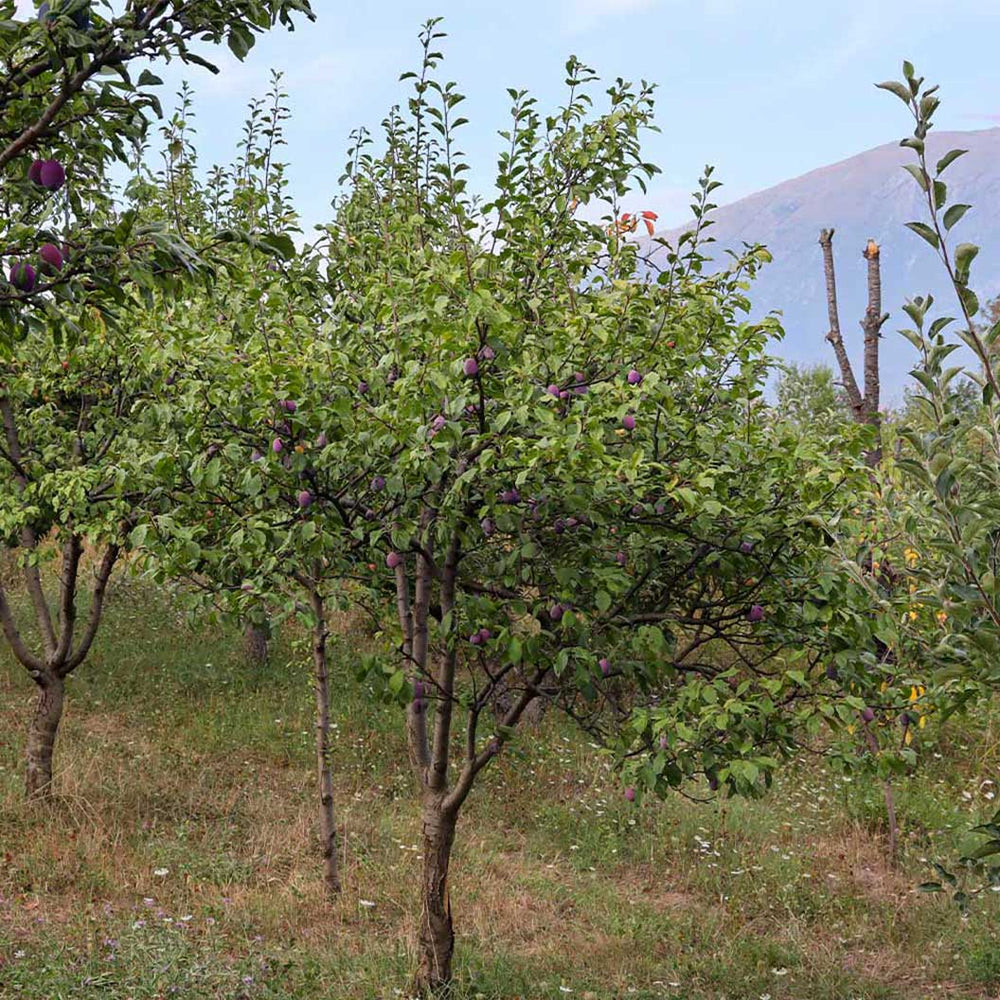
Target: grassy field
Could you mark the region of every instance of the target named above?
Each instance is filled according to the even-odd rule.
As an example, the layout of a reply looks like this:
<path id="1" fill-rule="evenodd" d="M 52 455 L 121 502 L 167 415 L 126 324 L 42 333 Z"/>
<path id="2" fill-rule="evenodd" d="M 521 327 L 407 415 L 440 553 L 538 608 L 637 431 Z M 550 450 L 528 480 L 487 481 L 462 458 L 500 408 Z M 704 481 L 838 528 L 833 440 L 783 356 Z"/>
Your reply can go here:
<path id="1" fill-rule="evenodd" d="M 351 680 L 351 640 L 340 639 L 335 697 L 337 794 L 344 849 L 344 898 L 332 907 L 323 901 L 314 826 L 311 696 L 306 662 L 282 642 L 269 669 L 244 667 L 236 636 L 194 626 L 135 583 L 116 588 L 99 648 L 69 685 L 68 712 L 58 752 L 58 801 L 50 810 L 26 806 L 21 798 L 23 719 L 33 691 L 25 675 L 0 653 L 0 996 L 35 1000 L 191 998 L 388 998 L 404 996 L 411 960 L 419 853 L 418 826 L 397 710 L 381 706 Z M 682 798 L 630 808 L 602 758 L 557 719 L 551 717 L 493 769 L 462 817 L 451 894 L 460 941 L 457 968 L 462 998 L 675 998 L 679 1000 L 900 1000 L 1000 997 L 1000 899 L 989 897 L 964 921 L 947 900 L 914 891 L 930 874 L 925 859 L 952 856 L 971 821 L 997 808 L 985 779 L 998 780 L 1000 727 L 949 730 L 921 773 L 898 787 L 906 857 L 895 871 L 885 864 L 878 788 L 834 776 L 814 763 L 789 771 L 763 801 L 698 804 Z"/>

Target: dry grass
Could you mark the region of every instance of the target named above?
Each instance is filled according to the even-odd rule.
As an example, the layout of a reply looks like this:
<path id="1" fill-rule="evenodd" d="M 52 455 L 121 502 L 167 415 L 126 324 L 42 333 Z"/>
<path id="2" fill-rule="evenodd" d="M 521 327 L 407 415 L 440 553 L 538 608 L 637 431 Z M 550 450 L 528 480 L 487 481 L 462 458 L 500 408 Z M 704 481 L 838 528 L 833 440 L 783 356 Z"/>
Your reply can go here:
<path id="1" fill-rule="evenodd" d="M 7 661 L 0 668 L 0 997 L 67 998 L 265 997 L 286 998 L 392 997 L 405 982 L 415 939 L 420 830 L 395 710 L 381 705 L 344 675 L 337 687 L 337 796 L 344 862 L 344 894 L 331 905 L 322 895 L 315 834 L 309 696 L 304 673 L 282 653 L 272 669 L 250 676 L 231 656 L 232 637 L 179 626 L 175 613 L 130 596 L 117 602 L 102 647 L 73 684 L 60 748 L 57 802 L 45 810 L 20 799 L 19 755 L 29 684 Z M 790 774 L 765 802 L 700 807 L 680 800 L 628 808 L 603 763 L 552 718 L 522 744 L 523 759 L 505 758 L 476 792 L 461 823 L 452 884 L 462 997 L 669 997 L 687 1000 L 890 1000 L 996 997 L 988 950 L 997 948 L 996 907 L 964 925 L 945 902 L 913 891 L 926 875 L 915 846 L 900 869 L 889 867 L 873 816 L 879 790 L 853 787 L 815 769 Z M 967 821 L 943 783 L 915 782 L 899 790 L 904 823 L 921 830 Z M 147 635 L 142 642 L 126 639 L 140 620 Z M 972 788 L 979 775 L 959 777 Z"/>

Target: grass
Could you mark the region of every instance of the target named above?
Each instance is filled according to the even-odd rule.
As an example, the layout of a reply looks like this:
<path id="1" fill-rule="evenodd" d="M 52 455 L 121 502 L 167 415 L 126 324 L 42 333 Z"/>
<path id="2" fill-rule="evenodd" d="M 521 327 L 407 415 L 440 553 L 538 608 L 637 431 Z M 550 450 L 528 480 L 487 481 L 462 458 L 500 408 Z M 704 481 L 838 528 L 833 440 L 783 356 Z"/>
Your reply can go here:
<path id="1" fill-rule="evenodd" d="M 248 668 L 241 662 L 239 638 L 215 627 L 190 625 L 164 600 L 131 582 L 114 590 L 100 644 L 69 686 L 68 711 L 58 750 L 58 800 L 50 810 L 24 804 L 21 795 L 23 727 L 33 690 L 22 670 L 0 655 L 0 996 L 36 1000 L 205 998 L 299 1000 L 402 997 L 413 960 L 420 831 L 397 710 L 382 705 L 353 681 L 348 636 L 339 643 L 335 696 L 337 801 L 344 838 L 344 894 L 334 906 L 324 903 L 315 837 L 311 699 L 306 661 L 281 643 L 269 668 Z M 463 814 L 453 871 L 452 900 L 459 937 L 457 998 L 672 998 L 682 1000 L 904 1000 L 989 998 L 1000 994 L 1000 900 L 988 898 L 964 921 L 945 899 L 914 891 L 928 876 L 925 858 L 952 857 L 970 823 L 992 808 L 990 779 L 998 779 L 996 723 L 950 730 L 923 770 L 897 787 L 907 855 L 897 870 L 885 864 L 877 787 L 831 774 L 812 761 L 790 769 L 763 801 L 700 804 L 681 798 L 629 807 L 601 757 L 558 719 L 548 718 L 488 773 Z"/>

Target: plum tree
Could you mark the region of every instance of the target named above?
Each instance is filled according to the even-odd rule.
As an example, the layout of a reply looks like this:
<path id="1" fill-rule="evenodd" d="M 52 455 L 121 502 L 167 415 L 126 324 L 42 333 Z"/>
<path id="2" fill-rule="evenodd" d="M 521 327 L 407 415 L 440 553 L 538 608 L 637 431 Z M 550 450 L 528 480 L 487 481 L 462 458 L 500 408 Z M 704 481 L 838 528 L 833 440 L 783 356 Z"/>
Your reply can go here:
<path id="1" fill-rule="evenodd" d="M 906 561 L 911 592 L 907 614 L 924 635 L 923 656 L 935 668 L 926 698 L 949 713 L 993 694 L 1000 679 L 997 654 L 1000 649 L 1000 589 L 997 585 L 996 534 L 1000 516 L 998 461 L 1000 457 L 1000 367 L 996 344 L 1000 336 L 1000 322 L 979 304 L 973 268 L 980 248 L 971 242 L 959 242 L 955 231 L 974 206 L 951 199 L 945 171 L 967 151 L 954 148 L 932 162 L 926 143 L 941 101 L 937 86 L 929 86 L 906 61 L 901 79 L 878 84 L 904 102 L 913 120 L 913 131 L 900 144 L 910 150 L 915 161 L 905 166 L 917 184 L 925 215 L 906 226 L 936 255 L 953 294 L 953 315 L 937 315 L 932 295 L 916 296 L 904 308 L 912 326 L 902 332 L 919 351 L 921 361 L 914 374 L 919 384 L 907 413 L 899 465 L 911 494 L 905 513 L 906 536 L 912 540 Z M 910 723 L 904 730 L 907 742 L 924 721 L 922 697 L 914 704 L 887 705 L 887 720 L 903 707 Z M 973 355 L 975 366 L 956 363 L 953 354 L 963 344 Z M 973 384 L 963 389 L 963 376 Z"/>
<path id="2" fill-rule="evenodd" d="M 767 256 L 754 247 L 721 274 L 705 278 L 695 241 L 683 239 L 656 280 L 637 277 L 637 244 L 612 222 L 654 170 L 641 156 L 640 136 L 652 123 L 652 92 L 618 81 L 605 114 L 591 113 L 592 71 L 574 59 L 568 64 L 569 100 L 547 117 L 527 94 L 517 91 L 491 200 L 482 205 L 468 194 L 455 141 L 461 98 L 454 85 L 435 82 L 437 21 L 423 31 L 425 56 L 406 115 L 393 111 L 385 121 L 383 154 L 361 133 L 346 170 L 347 191 L 326 234 L 329 331 L 353 383 L 362 373 L 370 391 L 339 413 L 344 469 L 366 483 L 371 465 L 394 470 L 378 504 L 346 491 L 353 504 L 368 503 L 371 516 L 356 536 L 386 555 L 370 586 L 397 618 L 395 688 L 409 692 L 405 729 L 419 791 L 424 838 L 418 990 L 434 990 L 450 982 L 454 943 L 449 871 L 460 813 L 478 778 L 512 738 L 532 701 L 550 698 L 616 753 L 640 789 L 659 794 L 703 776 L 711 787 L 751 793 L 768 781 L 781 753 L 791 751 L 812 683 L 824 673 L 799 620 L 802 599 L 815 585 L 826 528 L 863 469 L 858 448 L 832 466 L 818 443 L 794 438 L 759 405 L 768 372 L 767 341 L 780 332 L 774 320 L 749 323 L 744 288 Z M 484 733 L 483 714 L 503 689 L 513 695 L 494 729 Z M 577 218 L 577 204 L 610 204 L 606 225 Z M 697 198 L 705 211 L 714 182 L 706 177 Z"/>
<path id="3" fill-rule="evenodd" d="M 104 17 L 82 0 L 50 1 L 41 19 L 17 20 L 13 3 L 3 0 L 0 56 L 9 70 L 0 81 L 4 126 L 0 146 L 0 179 L 7 208 L 1 227 L 6 252 L 16 260 L 9 283 L 0 282 L 0 408 L 4 420 L 0 450 L 0 538 L 15 552 L 30 600 L 36 629 L 21 629 L 16 601 L 0 590 L 0 619 L 7 642 L 39 687 L 39 701 L 28 739 L 27 789 L 30 796 L 51 795 L 53 749 L 60 719 L 66 677 L 86 659 L 99 627 L 107 585 L 147 491 L 146 471 L 163 440 L 162 433 L 145 436 L 152 413 L 136 417 L 131 408 L 149 397 L 155 346 L 136 342 L 131 322 L 146 296 L 179 289 L 184 278 L 210 276 L 209 246 L 193 248 L 166 220 L 145 218 L 138 207 L 113 203 L 107 178 L 111 161 L 127 162 L 160 107 L 153 88 L 161 81 L 147 68 L 133 82 L 129 65 L 165 57 L 208 66 L 202 44 L 227 40 L 238 57 L 245 57 L 257 34 L 281 22 L 290 27 L 295 13 L 312 16 L 307 0 L 276 0 L 272 3 L 157 0 Z M 75 613 L 89 546 L 98 557 L 87 623 L 79 632 Z M 55 617 L 43 570 L 51 551 L 57 551 L 60 564 Z"/>
<path id="4" fill-rule="evenodd" d="M 144 342 L 103 335 L 99 326 L 79 317 L 86 334 L 73 349 L 68 367 L 63 347 L 55 345 L 44 330 L 30 335 L 15 357 L 0 368 L 0 484 L 0 542 L 21 556 L 21 570 L 34 624 L 30 631 L 19 625 L 19 605 L 0 583 L 0 620 L 9 647 L 38 687 L 38 701 L 28 737 L 26 790 L 29 797 L 49 797 L 52 789 L 54 747 L 63 707 L 65 679 L 85 661 L 99 629 L 107 588 L 137 514 L 155 491 L 151 470 L 167 437 L 148 407 L 150 380 L 156 362 Z M 86 622 L 79 626 L 77 608 L 91 554 L 94 565 Z M 53 602 L 45 566 L 58 557 L 59 569 Z"/>
<path id="5" fill-rule="evenodd" d="M 210 233 L 219 220 L 245 236 L 233 245 L 225 290 L 210 288 L 190 297 L 182 310 L 167 298 L 158 300 L 145 322 L 168 338 L 174 352 L 170 368 L 182 376 L 163 388 L 165 402 L 186 414 L 184 438 L 171 462 L 163 465 L 164 509 L 150 514 L 140 529 L 149 564 L 158 579 L 181 577 L 191 583 L 188 598 L 244 622 L 266 608 L 277 621 L 295 616 L 308 631 L 315 701 L 319 824 L 325 886 L 331 895 L 341 891 L 333 791 L 329 611 L 346 600 L 340 583 L 362 560 L 348 560 L 369 506 L 387 487 L 375 461 L 347 470 L 338 462 L 353 406 L 358 407 L 357 372 L 340 363 L 336 346 L 316 331 L 322 327 L 313 254 L 296 255 L 290 234 L 298 224 L 284 189 L 283 168 L 276 157 L 287 112 L 279 75 L 275 77 L 266 110 L 253 101 L 239 160 L 206 183 L 197 173 L 197 157 L 185 131 L 193 116 L 189 95 L 181 93 L 182 109 L 168 129 L 168 142 L 185 152 L 166 161 L 164 171 L 182 171 L 168 183 L 141 183 L 135 188 L 173 214 L 175 206 L 161 202 L 181 187 L 185 203 L 176 207 L 193 233 Z"/>

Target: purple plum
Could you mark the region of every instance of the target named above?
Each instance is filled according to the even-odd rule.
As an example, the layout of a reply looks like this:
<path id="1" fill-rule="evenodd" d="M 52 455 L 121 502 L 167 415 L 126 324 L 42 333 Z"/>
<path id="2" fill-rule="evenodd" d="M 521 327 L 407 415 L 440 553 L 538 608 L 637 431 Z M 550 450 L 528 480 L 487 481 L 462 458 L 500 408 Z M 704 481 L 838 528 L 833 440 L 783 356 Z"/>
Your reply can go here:
<path id="1" fill-rule="evenodd" d="M 361 381 L 358 385 L 358 390 L 359 394 L 364 395 L 369 391 L 369 384 L 365 381 Z"/>
<path id="2" fill-rule="evenodd" d="M 279 438 L 275 438 L 272 443 L 272 451 L 276 454 L 280 454 L 283 450 L 283 441 Z"/>
<path id="3" fill-rule="evenodd" d="M 492 361 L 495 357 L 495 352 L 491 346 L 486 345 L 480 350 L 479 355 L 480 359 L 486 361 Z"/>
<path id="4" fill-rule="evenodd" d="M 740 552 L 743 554 L 748 555 L 752 553 L 754 549 L 754 545 L 753 542 L 746 540 L 741 543 L 740 548 Z"/>
<path id="5" fill-rule="evenodd" d="M 297 410 L 297 404 L 295 400 L 288 399 L 281 401 L 280 406 L 284 411 L 290 414 L 294 414 Z"/>
<path id="6" fill-rule="evenodd" d="M 554 622 L 559 622 L 563 617 L 564 613 L 564 609 L 562 605 L 558 603 L 555 603 L 549 609 L 549 617 Z"/>
<path id="7" fill-rule="evenodd" d="M 631 369 L 627 375 L 627 383 L 634 386 L 642 384 L 643 379 L 643 374 L 636 369 Z"/>
<path id="8" fill-rule="evenodd" d="M 471 357 L 466 359 L 463 365 L 464 374 L 469 377 L 473 377 L 479 374 L 479 366 L 478 361 L 473 357 Z"/>
<path id="9" fill-rule="evenodd" d="M 469 635 L 469 641 L 472 645 L 477 646 L 482 645 L 482 639 L 479 633 L 477 632 Z"/>
<path id="10" fill-rule="evenodd" d="M 384 477 L 380 475 L 376 475 L 371 481 L 370 488 L 375 492 L 380 492 L 386 487 L 386 481 Z"/>
<path id="11" fill-rule="evenodd" d="M 37 278 L 35 270 L 31 265 L 23 261 L 18 261 L 13 264 L 10 271 L 10 280 L 16 289 L 22 292 L 29 293 L 33 291 L 35 287 Z"/>
<path id="12" fill-rule="evenodd" d="M 254 449 L 251 454 L 251 462 L 256 463 L 262 460 L 263 456 L 261 452 L 257 449 Z"/>
<path id="13" fill-rule="evenodd" d="M 313 503 L 313 495 L 307 490 L 302 490 L 297 497 L 298 506 L 303 509 L 308 508 Z"/>
<path id="14" fill-rule="evenodd" d="M 622 551 L 618 551 L 616 554 L 616 562 L 622 567 L 626 566 L 627 562 L 627 558 L 626 554 Z"/>
<path id="15" fill-rule="evenodd" d="M 65 170 L 60 162 L 54 159 L 50 159 L 43 162 L 39 172 L 39 181 L 42 186 L 51 191 L 57 191 L 64 185 L 66 178 Z"/>
<path id="16" fill-rule="evenodd" d="M 599 667 L 603 676 L 606 677 L 610 675 L 611 671 L 611 664 L 609 658 L 604 657 L 599 660 Z"/>
<path id="17" fill-rule="evenodd" d="M 550 384 L 547 388 L 547 393 L 556 398 L 560 398 L 560 393 L 561 391 L 559 386 L 555 384 Z"/>
<path id="18" fill-rule="evenodd" d="M 62 252 L 54 244 L 48 243 L 42 246 L 39 251 L 39 257 L 42 261 L 40 268 L 41 272 L 48 276 L 54 275 L 61 271 L 64 263 L 64 258 Z"/>
<path id="19" fill-rule="evenodd" d="M 870 707 L 865 706 L 861 713 L 862 720 L 866 723 L 872 723 L 875 719 L 875 711 Z"/>
<path id="20" fill-rule="evenodd" d="M 751 608 L 747 615 L 747 620 L 753 623 L 757 623 L 763 620 L 765 615 L 764 608 L 759 604 L 754 604 Z"/>
<path id="21" fill-rule="evenodd" d="M 633 414 L 626 414 L 622 419 L 622 426 L 628 431 L 633 431 L 636 426 L 636 420 Z"/>
<path id="22" fill-rule="evenodd" d="M 624 792 L 624 796 L 627 801 L 631 803 L 635 801 L 636 797 L 636 792 L 635 788 L 630 786 L 626 788 Z"/>
<path id="23" fill-rule="evenodd" d="M 394 551 L 388 553 L 385 560 L 386 566 L 391 569 L 394 569 L 402 563 L 402 556 L 398 553 Z"/>
<path id="24" fill-rule="evenodd" d="M 481 521 L 481 527 L 483 532 L 486 537 L 489 537 L 493 535 L 495 531 L 495 525 L 492 519 L 487 517 Z"/>
<path id="25" fill-rule="evenodd" d="M 492 637 L 492 633 L 490 629 L 484 627 L 480 629 L 478 634 L 482 642 L 485 643 L 490 641 Z"/>

